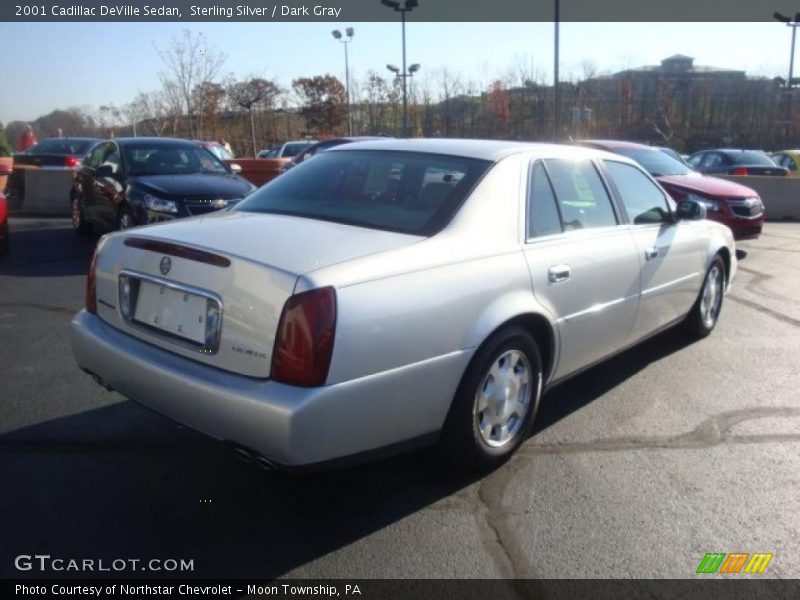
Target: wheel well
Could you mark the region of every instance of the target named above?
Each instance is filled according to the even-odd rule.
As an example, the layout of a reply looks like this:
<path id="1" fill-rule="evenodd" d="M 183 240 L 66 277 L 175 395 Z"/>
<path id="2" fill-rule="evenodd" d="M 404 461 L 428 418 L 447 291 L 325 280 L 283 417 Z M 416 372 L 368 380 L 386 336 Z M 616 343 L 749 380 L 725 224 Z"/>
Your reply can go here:
<path id="1" fill-rule="evenodd" d="M 555 355 L 555 339 L 553 330 L 550 323 L 543 315 L 532 313 L 517 316 L 505 323 L 497 329 L 510 325 L 519 325 L 529 331 L 537 343 L 541 357 L 544 376 L 545 381 L 550 377 Z"/>
<path id="2" fill-rule="evenodd" d="M 729 283 L 730 279 L 731 257 L 730 252 L 727 247 L 721 247 L 717 254 L 722 257 L 724 263 L 725 269 L 726 285 Z"/>

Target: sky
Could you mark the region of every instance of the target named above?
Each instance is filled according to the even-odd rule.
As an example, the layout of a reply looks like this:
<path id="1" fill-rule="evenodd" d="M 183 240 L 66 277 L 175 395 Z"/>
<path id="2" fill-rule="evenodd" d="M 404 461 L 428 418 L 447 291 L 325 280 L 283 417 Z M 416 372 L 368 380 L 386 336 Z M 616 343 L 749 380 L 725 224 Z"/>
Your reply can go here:
<path id="1" fill-rule="evenodd" d="M 158 74 L 165 69 L 156 48 L 166 48 L 171 38 L 185 29 L 204 33 L 210 46 L 228 55 L 222 72 L 239 77 L 255 74 L 275 79 L 286 88 L 294 78 L 328 73 L 344 79 L 344 51 L 331 35 L 331 29 L 353 26 L 356 34 L 349 48 L 351 77 L 360 78 L 372 69 L 387 77 L 386 63 L 401 65 L 401 31 L 398 23 L 3 23 L 0 27 L 5 56 L 0 76 L 0 122 L 34 119 L 58 108 L 77 107 L 92 109 L 108 104 L 125 105 L 138 93 L 160 88 Z M 752 75 L 787 77 L 791 35 L 788 27 L 776 22 L 750 23 L 562 23 L 560 31 L 561 79 L 581 78 L 587 60 L 601 73 L 657 63 L 676 53 L 694 56 L 696 64 L 743 70 Z M 547 81 L 553 81 L 553 23 L 408 23 L 407 28 L 407 64 L 419 63 L 423 66 L 417 77 L 435 79 L 445 68 L 463 77 L 487 85 L 525 63 Z"/>

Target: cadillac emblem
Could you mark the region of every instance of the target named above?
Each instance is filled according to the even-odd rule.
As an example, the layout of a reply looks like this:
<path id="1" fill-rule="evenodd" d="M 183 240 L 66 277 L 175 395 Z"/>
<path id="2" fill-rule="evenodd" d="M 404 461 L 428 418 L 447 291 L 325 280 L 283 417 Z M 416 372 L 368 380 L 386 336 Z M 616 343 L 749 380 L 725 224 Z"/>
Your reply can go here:
<path id="1" fill-rule="evenodd" d="M 165 255 L 160 262 L 160 271 L 162 275 L 166 276 L 169 272 L 171 268 L 171 259 Z"/>

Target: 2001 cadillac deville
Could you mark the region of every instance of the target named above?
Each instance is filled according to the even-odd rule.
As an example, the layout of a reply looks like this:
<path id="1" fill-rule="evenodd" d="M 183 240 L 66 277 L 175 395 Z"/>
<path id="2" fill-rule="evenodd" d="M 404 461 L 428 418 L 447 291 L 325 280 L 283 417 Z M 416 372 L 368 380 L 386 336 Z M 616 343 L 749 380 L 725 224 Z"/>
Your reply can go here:
<path id="1" fill-rule="evenodd" d="M 707 335 L 714 327 L 737 263 L 731 230 L 704 218 L 704 208 L 687 200 L 677 206 L 643 169 L 624 157 L 590 149 L 521 143 L 454 140 L 388 140 L 348 144 L 314 157 L 252 194 L 232 211 L 129 230 L 104 237 L 98 245 L 88 277 L 86 307 L 72 321 L 72 342 L 78 364 L 106 386 L 193 428 L 230 443 L 267 464 L 293 468 L 350 459 L 438 439 L 447 452 L 470 466 L 492 466 L 510 455 L 529 433 L 543 389 L 678 322 L 696 335 Z"/>

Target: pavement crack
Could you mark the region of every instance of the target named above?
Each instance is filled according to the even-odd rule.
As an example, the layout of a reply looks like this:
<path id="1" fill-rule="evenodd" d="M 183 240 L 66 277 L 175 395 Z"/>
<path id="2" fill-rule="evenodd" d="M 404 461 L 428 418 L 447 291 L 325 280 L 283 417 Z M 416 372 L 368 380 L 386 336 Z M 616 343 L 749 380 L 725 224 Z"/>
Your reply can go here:
<path id="1" fill-rule="evenodd" d="M 67 314 L 71 316 L 80 310 L 80 308 L 57 306 L 34 303 L 24 303 L 4 302 L 0 302 L 0 308 L 15 309 L 30 309 L 62 314 Z"/>
<path id="2" fill-rule="evenodd" d="M 800 408 L 785 407 L 739 409 L 714 415 L 703 421 L 692 431 L 672 436 L 627 436 L 583 442 L 556 442 L 540 444 L 529 444 L 523 447 L 523 455 L 543 455 L 622 451 L 650 449 L 685 449 L 704 448 L 725 444 L 770 443 L 800 442 L 800 433 L 790 433 L 784 434 L 774 433 L 743 435 L 735 435 L 731 433 L 734 426 L 746 421 L 774 417 L 800 417 Z"/>
<path id="3" fill-rule="evenodd" d="M 732 294 L 728 294 L 727 298 L 735 302 L 754 309 L 758 312 L 768 315 L 784 323 L 800 328 L 800 320 L 752 301 L 744 299 Z"/>

